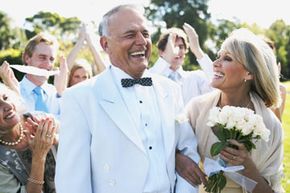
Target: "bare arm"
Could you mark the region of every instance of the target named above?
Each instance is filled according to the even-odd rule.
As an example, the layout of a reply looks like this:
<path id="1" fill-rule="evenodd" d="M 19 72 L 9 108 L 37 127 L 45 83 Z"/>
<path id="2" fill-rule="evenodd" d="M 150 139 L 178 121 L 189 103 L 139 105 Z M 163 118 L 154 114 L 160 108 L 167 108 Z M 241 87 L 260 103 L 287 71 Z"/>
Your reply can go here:
<path id="1" fill-rule="evenodd" d="M 62 96 L 62 94 L 67 87 L 68 77 L 69 72 L 68 69 L 68 65 L 64 56 L 63 55 L 60 59 L 60 63 L 59 74 L 57 75 L 55 75 L 54 82 L 54 86 L 56 87 L 57 93 L 60 96 Z"/>
<path id="2" fill-rule="evenodd" d="M 52 118 L 47 118 L 40 119 L 37 123 L 35 122 L 38 128 L 37 129 L 34 138 L 30 138 L 30 148 L 32 151 L 32 162 L 31 169 L 26 187 L 27 193 L 38 193 L 42 192 L 43 185 L 44 181 L 44 174 L 46 157 L 54 142 L 55 131 L 54 122 Z"/>
<path id="3" fill-rule="evenodd" d="M 193 27 L 186 23 L 184 23 L 183 28 L 187 35 L 188 36 L 190 48 L 191 52 L 195 55 L 197 59 L 201 59 L 204 55 L 204 53 L 200 46 L 199 42 L 198 35 Z"/>
<path id="4" fill-rule="evenodd" d="M 201 68 L 207 76 L 210 81 L 212 79 L 214 75 L 213 70 L 212 60 L 208 57 L 208 55 L 204 53 L 200 46 L 199 42 L 198 35 L 193 27 L 186 23 L 183 26 L 184 30 L 186 33 L 189 39 L 189 43 L 191 52 L 195 55 L 199 64 Z"/>
<path id="5" fill-rule="evenodd" d="M 85 38 L 88 46 L 90 50 L 92 53 L 95 65 L 96 66 L 92 68 L 95 69 L 95 72 L 98 73 L 102 72 L 105 68 L 105 64 L 104 60 L 101 55 L 100 52 L 95 45 L 95 44 L 99 43 L 97 41 L 93 41 L 93 40 L 91 36 L 93 35 L 88 32 L 85 33 Z M 100 38 L 98 37 L 93 37 L 97 40 Z"/>
<path id="6" fill-rule="evenodd" d="M 82 48 L 84 44 L 85 38 L 85 29 L 83 25 L 80 30 L 78 39 L 75 45 L 68 55 L 67 58 L 67 63 L 69 70 L 71 69 L 78 54 Z"/>
<path id="7" fill-rule="evenodd" d="M 280 107 L 281 118 L 282 117 L 285 107 L 286 98 L 287 90 L 286 92 L 286 88 L 281 82 L 280 84 L 280 89 L 281 101 L 282 99 Z"/>

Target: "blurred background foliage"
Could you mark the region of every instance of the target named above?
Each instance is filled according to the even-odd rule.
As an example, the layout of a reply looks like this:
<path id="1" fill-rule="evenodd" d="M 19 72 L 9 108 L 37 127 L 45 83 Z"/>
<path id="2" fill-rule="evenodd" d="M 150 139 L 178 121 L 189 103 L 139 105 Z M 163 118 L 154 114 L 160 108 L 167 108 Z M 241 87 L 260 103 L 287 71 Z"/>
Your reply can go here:
<path id="1" fill-rule="evenodd" d="M 161 32 L 166 28 L 175 27 L 181 28 L 185 21 L 195 28 L 199 36 L 199 40 L 202 48 L 214 61 L 216 54 L 222 42 L 234 29 L 242 27 L 248 28 L 257 34 L 262 34 L 274 41 L 276 48 L 276 54 L 278 62 L 280 62 L 282 67 L 281 72 L 284 78 L 282 81 L 290 78 L 290 26 L 286 24 L 283 20 L 276 20 L 269 28 L 264 29 L 255 24 L 251 25 L 237 21 L 222 20 L 212 21 L 211 15 L 208 11 L 208 0 L 151 0 L 151 3 L 145 8 L 147 17 L 152 23 L 153 35 L 152 33 L 153 51 L 150 62 L 151 66 L 157 59 L 158 55 L 158 51 L 155 45 Z M 62 16 L 57 13 L 49 12 L 39 12 L 32 16 L 25 19 L 25 23 L 23 27 L 12 27 L 12 23 L 10 18 L 4 12 L 0 11 L 0 65 L 5 60 L 12 64 L 21 64 L 21 54 L 27 40 L 36 34 L 42 31 L 50 33 L 58 38 L 60 45 L 60 50 L 59 55 L 67 56 L 77 40 L 79 29 L 82 23 L 77 17 L 73 17 L 67 18 Z M 187 70 L 197 69 L 199 67 L 193 54 L 190 51 L 185 61 L 184 68 Z M 85 48 L 79 55 L 92 62 L 92 57 Z M 97 25 L 95 25 L 93 31 L 97 34 Z"/>

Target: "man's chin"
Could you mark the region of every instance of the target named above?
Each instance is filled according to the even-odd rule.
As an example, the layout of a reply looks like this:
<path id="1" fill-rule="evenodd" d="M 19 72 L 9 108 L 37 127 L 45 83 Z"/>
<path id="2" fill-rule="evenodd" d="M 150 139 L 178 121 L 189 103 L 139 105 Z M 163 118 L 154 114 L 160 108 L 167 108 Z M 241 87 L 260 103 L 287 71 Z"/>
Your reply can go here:
<path id="1" fill-rule="evenodd" d="M 34 76 L 36 77 L 40 80 L 48 80 L 49 78 L 49 76 Z"/>
<path id="2" fill-rule="evenodd" d="M 50 76 L 44 76 L 30 75 L 32 78 L 34 80 L 38 82 L 46 83 L 44 82 L 48 81 L 49 77 Z"/>

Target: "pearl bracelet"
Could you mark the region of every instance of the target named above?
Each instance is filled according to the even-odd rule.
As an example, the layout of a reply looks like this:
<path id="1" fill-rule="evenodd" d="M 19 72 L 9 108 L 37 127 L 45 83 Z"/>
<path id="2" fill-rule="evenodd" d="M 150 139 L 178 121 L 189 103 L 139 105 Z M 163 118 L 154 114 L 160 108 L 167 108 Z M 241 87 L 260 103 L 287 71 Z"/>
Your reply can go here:
<path id="1" fill-rule="evenodd" d="M 27 180 L 32 183 L 39 185 L 43 185 L 44 183 L 43 179 L 41 182 L 41 180 L 37 180 L 33 178 L 29 177 Z"/>

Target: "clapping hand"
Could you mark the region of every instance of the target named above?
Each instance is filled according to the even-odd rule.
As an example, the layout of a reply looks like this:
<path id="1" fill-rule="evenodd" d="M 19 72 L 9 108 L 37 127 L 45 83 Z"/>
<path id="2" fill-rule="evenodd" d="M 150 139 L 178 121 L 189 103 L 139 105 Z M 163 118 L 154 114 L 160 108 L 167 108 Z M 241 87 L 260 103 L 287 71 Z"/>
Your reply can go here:
<path id="1" fill-rule="evenodd" d="M 31 133 L 29 142 L 29 146 L 34 155 L 38 156 L 41 158 L 45 158 L 48 152 L 54 143 L 55 141 L 56 126 L 52 117 L 45 117 L 40 119 L 28 120 L 33 124 L 31 124 L 34 130 L 34 133 Z M 36 127 L 37 124 L 37 129 Z"/>

